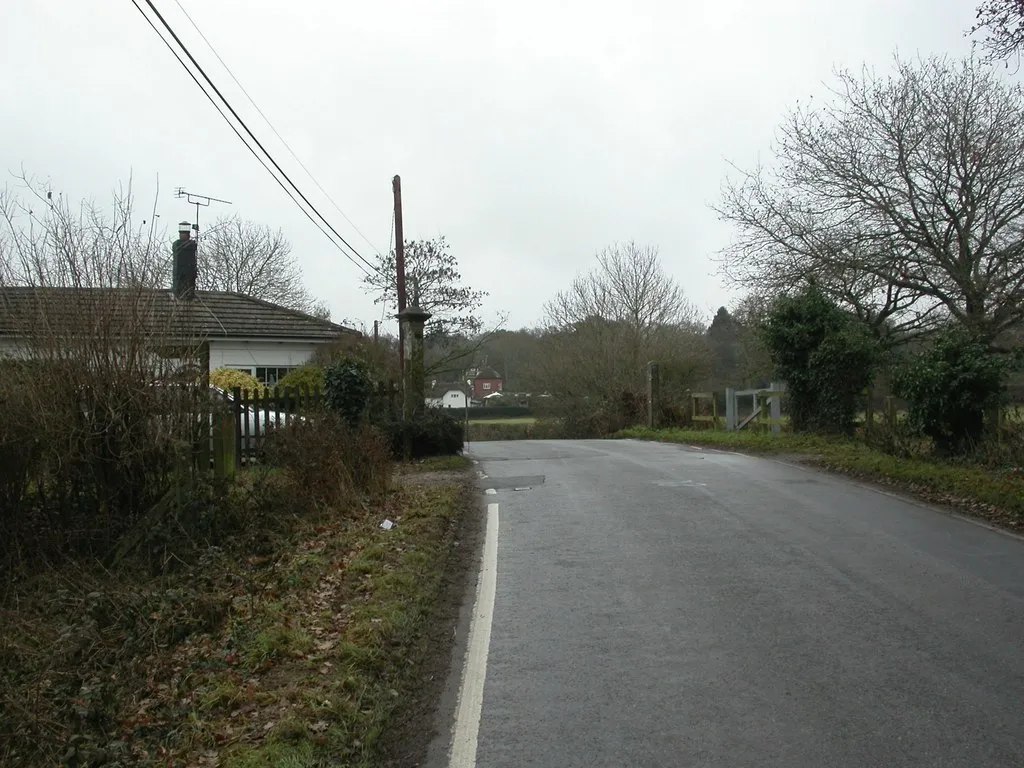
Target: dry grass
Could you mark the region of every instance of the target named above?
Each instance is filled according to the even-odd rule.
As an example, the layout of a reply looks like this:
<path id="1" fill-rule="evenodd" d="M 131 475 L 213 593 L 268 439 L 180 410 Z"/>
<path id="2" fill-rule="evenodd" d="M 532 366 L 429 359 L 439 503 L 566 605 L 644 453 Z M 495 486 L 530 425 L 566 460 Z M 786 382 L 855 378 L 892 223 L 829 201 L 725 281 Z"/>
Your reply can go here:
<path id="1" fill-rule="evenodd" d="M 0 666 L 5 684 L 0 692 L 0 764 L 15 766 L 74 764 L 254 766 L 374 765 L 396 709 L 414 684 L 414 672 L 425 651 L 423 634 L 437 597 L 458 521 L 466 502 L 464 481 L 426 487 L 402 487 L 389 492 L 375 504 L 292 517 L 289 528 L 266 538 L 259 552 L 246 554 L 247 548 L 209 551 L 202 561 L 172 577 L 155 578 L 70 563 L 17 587 L 19 598 L 5 605 L 0 632 Z M 378 526 L 385 516 L 398 524 L 388 532 Z"/>

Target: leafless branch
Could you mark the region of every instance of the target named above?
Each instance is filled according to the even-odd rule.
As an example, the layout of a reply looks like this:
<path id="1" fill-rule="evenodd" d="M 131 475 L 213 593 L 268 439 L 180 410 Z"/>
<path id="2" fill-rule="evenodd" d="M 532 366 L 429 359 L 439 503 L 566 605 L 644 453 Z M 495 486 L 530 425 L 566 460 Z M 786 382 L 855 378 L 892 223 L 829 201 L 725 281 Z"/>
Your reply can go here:
<path id="1" fill-rule="evenodd" d="M 897 72 L 889 77 L 840 71 L 831 99 L 821 105 L 796 108 L 783 122 L 772 168 L 760 168 L 726 184 L 717 212 L 738 227 L 735 241 L 722 255 L 723 272 L 735 282 L 777 291 L 813 279 L 820 288 L 885 333 L 919 331 L 949 317 L 991 339 L 1024 318 L 1024 136 L 1017 128 L 1024 120 L 1024 98 L 1019 87 L 1008 85 L 979 62 L 933 58 L 913 63 L 897 62 Z"/>
<path id="2" fill-rule="evenodd" d="M 977 7 L 975 24 L 970 30 L 970 34 L 984 33 L 982 44 L 987 53 L 987 59 L 991 61 L 1016 58 L 1019 66 L 1021 53 L 1024 52 L 1024 0 L 985 0 Z"/>
<path id="3" fill-rule="evenodd" d="M 201 235 L 199 246 L 200 267 L 198 285 L 203 290 L 237 292 L 304 312 L 321 316 L 330 314 L 325 305 L 315 299 L 305 286 L 301 269 L 293 254 L 291 245 L 280 229 L 275 230 L 265 225 L 243 219 L 237 215 L 219 219 Z"/>
<path id="4" fill-rule="evenodd" d="M 569 289 L 558 294 L 545 305 L 548 330 L 543 339 L 545 350 L 541 357 L 541 369 L 546 388 L 553 393 L 578 397 L 585 394 L 601 399 L 618 398 L 623 392 L 638 393 L 643 389 L 645 364 L 650 360 L 660 361 L 665 371 L 678 370 L 680 381 L 693 379 L 708 361 L 697 312 L 675 280 L 665 273 L 656 248 L 629 242 L 608 247 L 597 255 L 597 267 L 591 272 L 576 279 Z"/>

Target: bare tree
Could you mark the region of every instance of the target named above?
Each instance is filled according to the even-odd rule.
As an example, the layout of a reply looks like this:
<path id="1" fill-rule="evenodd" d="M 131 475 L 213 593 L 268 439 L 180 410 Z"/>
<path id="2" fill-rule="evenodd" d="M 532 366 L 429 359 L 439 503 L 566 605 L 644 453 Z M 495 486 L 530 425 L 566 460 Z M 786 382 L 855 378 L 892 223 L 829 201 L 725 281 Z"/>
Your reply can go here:
<path id="1" fill-rule="evenodd" d="M 896 74 L 886 77 L 842 71 L 828 103 L 794 109 L 782 124 L 772 166 L 744 174 L 738 182 L 727 183 L 717 211 L 737 226 L 736 240 L 722 255 L 724 273 L 739 283 L 778 290 L 810 280 L 882 333 L 910 333 L 951 319 L 990 341 L 1024 320 L 1024 132 L 1024 94 L 975 60 L 956 61 L 935 57 L 914 63 L 896 62 Z"/>
<path id="2" fill-rule="evenodd" d="M 657 248 L 630 242 L 611 246 L 597 254 L 598 267 L 588 274 L 578 277 L 567 291 L 561 292 L 545 305 L 545 311 L 549 324 L 562 329 L 571 328 L 590 317 L 623 323 L 641 338 L 646 338 L 660 328 L 697 323 L 698 314 L 676 281 L 667 275 L 662 267 Z"/>
<path id="3" fill-rule="evenodd" d="M 983 47 L 987 50 L 989 60 L 1005 60 L 1015 56 L 1019 57 L 1024 48 L 1024 0 L 985 0 L 977 7 L 975 24 L 969 31 L 973 34 L 984 31 Z"/>
<path id="4" fill-rule="evenodd" d="M 768 383 L 772 378 L 774 367 L 769 353 L 762 336 L 762 326 L 770 310 L 771 299 L 764 294 L 750 293 L 737 301 L 732 308 L 732 317 L 739 329 L 739 365 L 741 376 L 739 383 L 752 387 Z"/>
<path id="5" fill-rule="evenodd" d="M 74 207 L 62 194 L 53 192 L 46 184 L 21 174 L 14 189 L 9 186 L 0 193 L 0 285 L 68 287 L 156 287 L 166 280 L 163 266 L 166 244 L 154 225 L 154 215 L 139 222 L 136 213 L 131 181 L 114 192 L 108 211 L 93 200 L 84 200 Z"/>
<path id="6" fill-rule="evenodd" d="M 722 270 L 725 277 L 744 290 L 755 289 L 762 300 L 768 300 L 810 284 L 855 316 L 879 339 L 897 345 L 911 338 L 912 333 L 933 329 L 944 319 L 940 303 L 923 301 L 920 293 L 892 282 L 890 276 L 863 267 L 872 254 L 861 251 L 855 235 L 840 244 L 832 240 L 833 233 L 818 229 L 819 222 L 793 227 L 781 238 L 775 227 L 779 222 L 763 208 L 755 212 L 752 206 L 775 194 L 772 184 L 759 174 L 749 174 L 742 184 L 729 187 L 719 210 L 723 216 L 746 228 L 723 255 Z"/>
<path id="7" fill-rule="evenodd" d="M 681 388 L 707 366 L 708 357 L 699 315 L 677 282 L 664 272 L 656 247 L 639 245 L 633 242 L 611 246 L 598 253 L 596 269 L 577 278 L 569 289 L 556 295 L 545 307 L 548 330 L 543 340 L 546 351 L 539 357 L 544 385 L 552 393 L 576 398 L 587 397 L 608 401 L 621 397 L 624 392 L 638 397 L 643 390 L 646 362 L 653 360 L 661 362 L 667 391 L 675 381 Z"/>
<path id="8" fill-rule="evenodd" d="M 293 254 L 291 245 L 280 229 L 275 230 L 265 225 L 243 219 L 237 215 L 219 219 L 201 235 L 199 250 L 200 264 L 198 286 L 201 290 L 223 291 L 240 293 L 328 319 L 329 311 L 323 303 L 316 300 L 304 285 L 302 271 Z"/>

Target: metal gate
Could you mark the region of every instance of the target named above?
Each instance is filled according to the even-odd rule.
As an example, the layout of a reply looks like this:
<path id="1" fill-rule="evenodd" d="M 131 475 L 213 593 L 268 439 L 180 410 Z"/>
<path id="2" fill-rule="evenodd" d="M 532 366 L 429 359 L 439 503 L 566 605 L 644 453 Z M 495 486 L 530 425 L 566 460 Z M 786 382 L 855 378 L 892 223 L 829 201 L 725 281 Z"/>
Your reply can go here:
<path id="1" fill-rule="evenodd" d="M 768 389 L 763 388 L 742 390 L 726 388 L 726 430 L 731 431 L 741 430 L 753 423 L 767 425 L 773 433 L 779 433 L 781 429 L 781 397 L 785 390 L 785 385 L 773 382 Z M 743 418 L 739 418 L 740 408 L 740 398 L 751 398 L 751 412 Z"/>

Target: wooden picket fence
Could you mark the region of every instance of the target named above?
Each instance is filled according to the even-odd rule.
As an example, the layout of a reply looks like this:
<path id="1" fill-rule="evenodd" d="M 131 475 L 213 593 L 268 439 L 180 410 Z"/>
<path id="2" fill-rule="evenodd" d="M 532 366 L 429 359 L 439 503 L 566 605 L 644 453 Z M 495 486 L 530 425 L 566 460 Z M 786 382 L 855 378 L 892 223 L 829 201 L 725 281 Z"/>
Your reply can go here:
<path id="1" fill-rule="evenodd" d="M 265 447 L 267 436 L 274 430 L 308 417 L 326 406 L 324 393 L 303 388 L 286 390 L 277 388 L 260 391 L 252 391 L 237 388 L 223 394 L 223 407 L 214 409 L 210 416 L 210 440 L 200 440 L 200 466 L 211 466 L 216 477 L 228 477 L 240 468 L 256 464 Z M 377 383 L 371 406 L 377 414 L 390 414 L 393 419 L 398 414 L 399 390 L 397 382 L 390 380 Z M 202 444 L 208 445 L 209 455 Z"/>
<path id="2" fill-rule="evenodd" d="M 265 445 L 267 436 L 271 431 L 285 426 L 324 406 L 324 394 L 320 391 L 311 391 L 305 388 L 284 390 L 276 388 L 259 391 L 252 391 L 235 388 L 227 398 L 229 408 L 234 417 L 234 444 L 235 466 L 240 467 L 255 464 Z"/>

